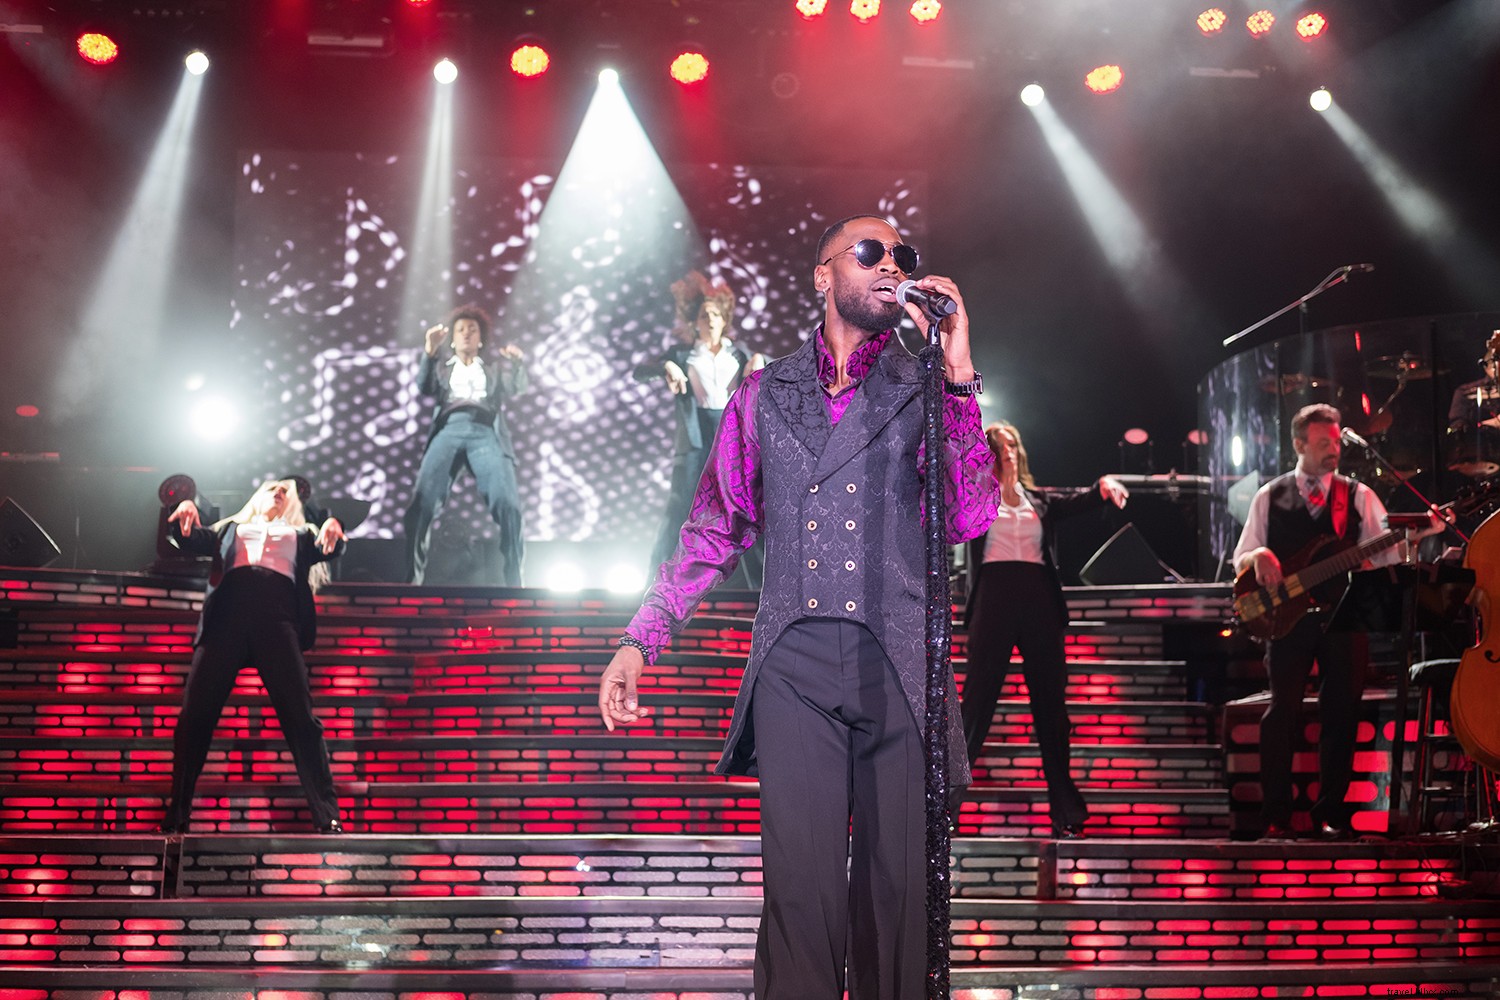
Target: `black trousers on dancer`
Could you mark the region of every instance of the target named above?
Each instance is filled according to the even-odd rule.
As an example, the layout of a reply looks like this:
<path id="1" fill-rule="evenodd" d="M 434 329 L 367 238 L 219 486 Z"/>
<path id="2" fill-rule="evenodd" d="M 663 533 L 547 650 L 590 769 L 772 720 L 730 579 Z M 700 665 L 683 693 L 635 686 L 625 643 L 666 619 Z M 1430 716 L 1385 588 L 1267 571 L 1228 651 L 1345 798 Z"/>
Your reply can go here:
<path id="1" fill-rule="evenodd" d="M 968 628 L 968 667 L 961 698 L 961 713 L 970 766 L 979 759 L 1010 664 L 1012 649 L 1020 648 L 1022 671 L 1029 693 L 1034 734 L 1039 745 L 1048 792 L 1050 818 L 1054 827 L 1085 823 L 1088 809 L 1071 775 L 1070 742 L 1071 723 L 1066 706 L 1066 666 L 1064 636 L 1067 623 L 1066 611 L 1051 571 L 1041 564 L 1024 562 L 985 562 L 980 570 L 982 576 Z"/>
<path id="2" fill-rule="evenodd" d="M 229 571 L 216 591 L 213 620 L 207 623 L 193 657 L 184 692 L 184 701 L 173 738 L 174 756 L 171 799 L 162 826 L 170 828 L 184 825 L 191 810 L 193 795 L 219 718 L 241 668 L 256 667 L 291 750 L 315 827 L 324 827 L 338 818 L 338 806 L 321 722 L 313 714 L 307 667 L 301 653 L 297 631 L 293 581 L 277 572 L 259 567 L 238 567 Z"/>
<path id="3" fill-rule="evenodd" d="M 723 411 L 698 407 L 696 413 L 703 447 L 679 452 L 675 455 L 667 504 L 650 559 L 649 571 L 653 578 L 662 563 L 670 557 L 678 545 L 682 528 L 690 516 L 697 489 L 722 419 Z M 741 555 L 736 571 L 727 578 L 724 585 L 759 591 L 762 584 L 764 565 L 763 542 L 758 541 Z"/>
<path id="4" fill-rule="evenodd" d="M 847 984 L 850 1000 L 910 1000 L 923 996 L 926 962 L 924 759 L 920 732 L 891 663 L 873 634 L 855 622 L 810 618 L 791 625 L 763 661 L 754 684 L 751 707 L 761 792 L 764 906 L 757 944 L 754 984 L 756 1000 L 841 1000 Z"/>
<path id="5" fill-rule="evenodd" d="M 1367 655 L 1363 634 L 1325 631 L 1329 616 L 1326 612 L 1306 615 L 1286 637 L 1269 641 L 1265 658 L 1271 690 L 1271 701 L 1260 723 L 1260 768 L 1263 800 L 1262 811 L 1264 822 L 1289 827 L 1293 810 L 1292 760 L 1299 733 L 1304 693 L 1315 660 L 1319 670 L 1319 792 L 1312 809 L 1312 822 L 1347 827 L 1354 811 L 1344 800 L 1350 784 Z"/>

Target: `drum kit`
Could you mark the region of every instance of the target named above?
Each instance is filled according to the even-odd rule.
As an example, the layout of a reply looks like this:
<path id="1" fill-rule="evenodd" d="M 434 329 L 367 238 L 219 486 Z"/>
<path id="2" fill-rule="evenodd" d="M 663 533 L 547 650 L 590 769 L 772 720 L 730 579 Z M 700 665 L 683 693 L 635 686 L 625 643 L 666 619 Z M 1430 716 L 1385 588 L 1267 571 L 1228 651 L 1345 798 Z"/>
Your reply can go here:
<path id="1" fill-rule="evenodd" d="M 1500 330 L 1489 341 L 1483 363 L 1487 377 L 1459 388 L 1455 393 L 1450 420 L 1442 445 L 1443 464 L 1450 472 L 1472 479 L 1484 479 L 1500 473 L 1500 386 L 1497 356 L 1500 351 Z M 1387 397 L 1361 420 L 1350 422 L 1379 449 L 1389 448 L 1389 459 L 1402 476 L 1409 478 L 1423 472 L 1420 453 L 1427 449 L 1406 447 L 1389 434 L 1395 421 L 1394 405 L 1410 384 L 1429 379 L 1445 369 L 1435 369 L 1429 360 L 1410 351 L 1377 357 L 1365 363 L 1365 374 L 1369 379 L 1395 382 Z M 1339 406 L 1344 387 L 1323 376 L 1294 372 L 1262 377 L 1260 389 L 1282 397 L 1297 395 L 1303 400 L 1323 398 Z M 1389 473 L 1364 456 L 1349 453 L 1344 464 L 1348 472 L 1384 495 L 1397 484 Z"/>

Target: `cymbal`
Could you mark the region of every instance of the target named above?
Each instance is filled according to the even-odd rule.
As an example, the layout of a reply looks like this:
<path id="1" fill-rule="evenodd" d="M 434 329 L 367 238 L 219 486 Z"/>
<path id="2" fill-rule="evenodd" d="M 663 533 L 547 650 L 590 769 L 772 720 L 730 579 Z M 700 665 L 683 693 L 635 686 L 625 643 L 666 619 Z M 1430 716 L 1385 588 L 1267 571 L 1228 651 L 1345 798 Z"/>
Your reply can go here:
<path id="1" fill-rule="evenodd" d="M 1378 357 L 1366 364 L 1366 374 L 1376 378 L 1399 378 L 1405 380 L 1429 379 L 1433 376 L 1433 369 L 1427 361 L 1414 353 L 1407 351 L 1400 354 Z"/>
<path id="2" fill-rule="evenodd" d="M 1264 391 L 1278 395 L 1288 395 L 1292 393 L 1320 387 L 1329 384 L 1329 380 L 1321 377 L 1308 375 L 1303 373 L 1285 373 L 1278 376 L 1268 374 L 1261 378 L 1259 384 Z"/>

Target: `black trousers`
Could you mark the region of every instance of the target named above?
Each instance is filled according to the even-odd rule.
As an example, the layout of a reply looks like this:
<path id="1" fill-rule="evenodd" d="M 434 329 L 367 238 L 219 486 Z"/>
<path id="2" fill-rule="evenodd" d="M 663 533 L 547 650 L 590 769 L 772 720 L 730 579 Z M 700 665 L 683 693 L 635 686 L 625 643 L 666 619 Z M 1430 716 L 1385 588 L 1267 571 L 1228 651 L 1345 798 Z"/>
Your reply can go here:
<path id="1" fill-rule="evenodd" d="M 1041 564 L 1022 562 L 989 562 L 982 564 L 979 589 L 968 627 L 968 667 L 961 698 L 961 712 L 970 766 L 979 759 L 1010 664 L 1012 650 L 1019 649 L 1030 702 L 1034 733 L 1039 745 L 1047 787 L 1051 821 L 1055 826 L 1081 824 L 1087 820 L 1087 807 L 1071 775 L 1070 742 L 1071 721 L 1066 707 L 1065 609 L 1050 570 Z"/>
<path id="2" fill-rule="evenodd" d="M 925 995 L 926 941 L 924 758 L 920 732 L 891 662 L 874 636 L 860 624 L 830 619 L 807 619 L 790 626 L 763 661 L 754 684 L 751 707 L 761 792 L 764 899 L 753 982 L 757 1000 L 841 1000 L 847 983 L 850 1000 L 911 1000 Z"/>
<path id="3" fill-rule="evenodd" d="M 241 669 L 252 665 L 257 669 L 292 752 L 301 785 L 308 800 L 314 826 L 323 826 L 338 818 L 338 808 L 322 726 L 313 714 L 307 667 L 301 653 L 296 625 L 294 583 L 278 572 L 257 567 L 240 567 L 230 570 L 215 593 L 213 621 L 208 622 L 195 652 L 185 687 L 183 704 L 173 739 L 174 755 L 171 799 L 163 823 L 175 826 L 185 822 L 191 810 L 194 790 L 206 758 L 219 717 Z"/>
<path id="4" fill-rule="evenodd" d="M 1313 822 L 1347 826 L 1354 810 L 1344 800 L 1351 781 L 1355 742 L 1367 662 L 1366 637 L 1356 633 L 1326 631 L 1327 613 L 1306 615 L 1285 638 L 1269 641 L 1265 658 L 1272 699 L 1260 723 L 1260 768 L 1263 800 L 1262 811 L 1265 823 L 1289 826 L 1293 810 L 1292 761 L 1299 734 L 1305 690 L 1315 660 L 1319 670 L 1319 790 L 1312 809 Z"/>

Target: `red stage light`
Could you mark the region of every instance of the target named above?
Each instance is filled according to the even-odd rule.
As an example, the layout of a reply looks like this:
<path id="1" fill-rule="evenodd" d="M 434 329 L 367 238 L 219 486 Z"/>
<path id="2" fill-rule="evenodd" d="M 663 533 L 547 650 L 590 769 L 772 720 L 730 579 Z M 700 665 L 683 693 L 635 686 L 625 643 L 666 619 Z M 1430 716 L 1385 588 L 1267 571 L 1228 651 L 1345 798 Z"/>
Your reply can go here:
<path id="1" fill-rule="evenodd" d="M 1246 21 L 1246 26 L 1252 37 L 1259 38 L 1265 36 L 1272 28 L 1276 20 L 1275 16 L 1270 10 L 1262 9 L 1251 14 Z"/>
<path id="2" fill-rule="evenodd" d="M 828 0 L 797 0 L 795 6 L 799 14 L 804 18 L 811 19 L 820 16 L 826 12 Z"/>
<path id="3" fill-rule="evenodd" d="M 855 18 L 866 23 L 878 15 L 880 11 L 880 0 L 851 0 L 850 11 Z"/>
<path id="4" fill-rule="evenodd" d="M 920 23 L 929 23 L 936 20 L 941 13 L 942 5 L 940 0 L 914 0 L 910 8 L 910 13 L 914 20 Z"/>
<path id="5" fill-rule="evenodd" d="M 1327 28 L 1327 19 L 1320 12 L 1310 12 L 1299 19 L 1295 26 L 1298 36 L 1305 41 L 1310 41 L 1323 35 Z"/>
<path id="6" fill-rule="evenodd" d="M 1220 33 L 1227 22 L 1227 15 L 1225 11 L 1219 8 L 1210 8 L 1199 14 L 1196 22 L 1199 29 L 1205 36 Z"/>
<path id="7" fill-rule="evenodd" d="M 119 56 L 119 46 L 109 35 L 97 32 L 84 32 L 77 37 L 77 48 L 81 57 L 92 64 L 101 65 L 113 62 Z"/>
<path id="8" fill-rule="evenodd" d="M 670 74 L 674 80 L 685 85 L 698 83 L 705 79 L 709 71 L 709 60 L 701 53 L 694 51 L 680 53 L 673 61 L 670 68 Z"/>
<path id="9" fill-rule="evenodd" d="M 1100 66 L 1089 72 L 1085 78 L 1085 85 L 1093 92 L 1099 94 L 1109 93 L 1119 89 L 1123 82 L 1123 72 L 1118 65 L 1109 64 Z"/>
<path id="10" fill-rule="evenodd" d="M 522 77 L 529 78 L 541 75 L 546 72 L 550 64 L 550 57 L 545 49 L 535 44 L 523 44 L 515 49 L 511 55 L 510 66 L 513 72 Z"/>
<path id="11" fill-rule="evenodd" d="M 34 405 L 28 404 L 22 404 L 17 406 L 15 411 L 18 416 L 25 418 L 35 417 L 40 413 L 39 408 Z"/>

